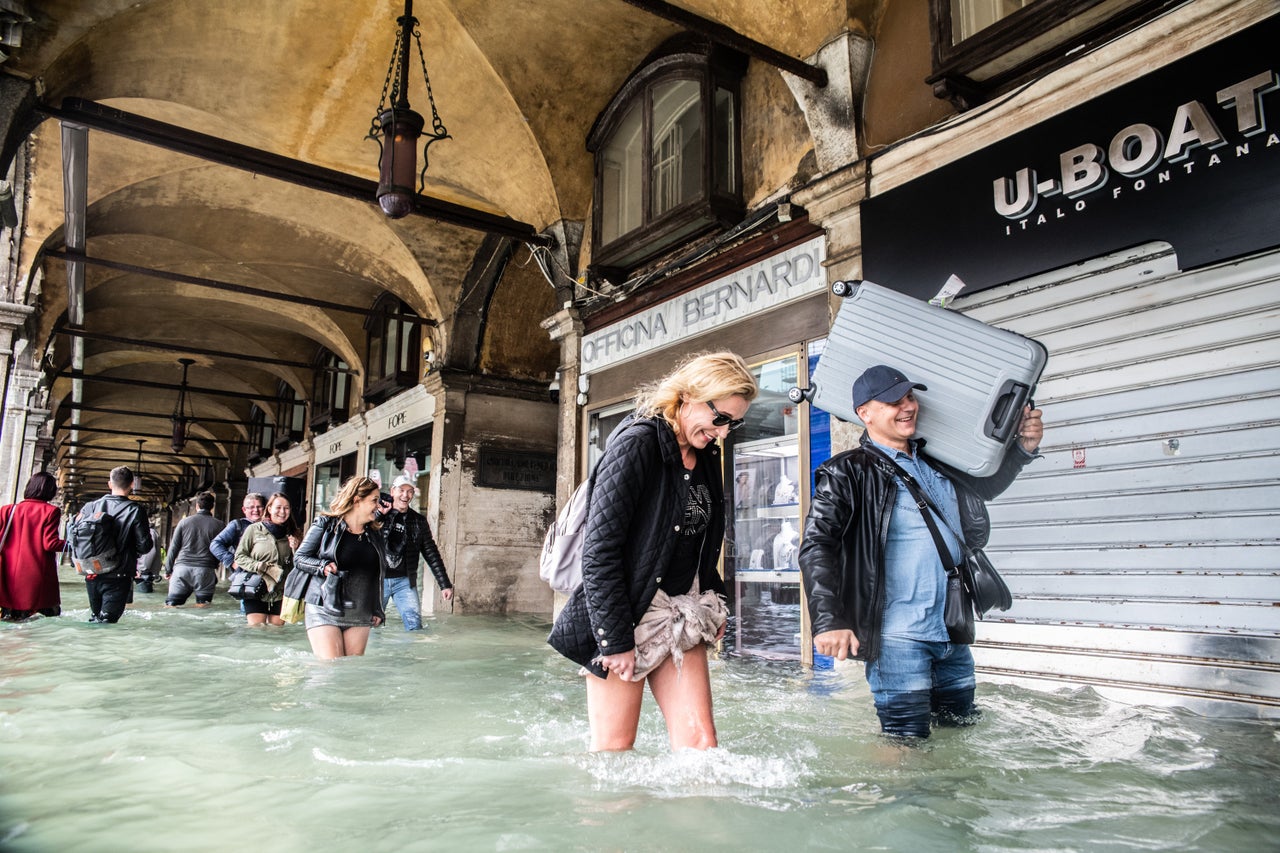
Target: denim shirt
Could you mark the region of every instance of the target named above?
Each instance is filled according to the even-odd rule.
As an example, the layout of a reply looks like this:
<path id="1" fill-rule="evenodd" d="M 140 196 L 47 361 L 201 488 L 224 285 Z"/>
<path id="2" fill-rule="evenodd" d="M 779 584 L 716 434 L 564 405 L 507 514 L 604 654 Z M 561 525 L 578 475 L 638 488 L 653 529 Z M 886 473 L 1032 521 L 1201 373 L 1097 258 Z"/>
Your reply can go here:
<path id="1" fill-rule="evenodd" d="M 890 520 L 884 557 L 886 602 L 882 634 L 924 641 L 949 641 L 943 619 L 946 585 L 945 571 L 933 538 L 911 492 L 898 476 L 898 489 Z M 916 452 L 916 442 L 912 441 L 910 454 L 873 442 L 876 447 L 914 478 L 945 519 L 936 523 L 952 555 L 952 565 L 959 561 L 962 551 L 958 538 L 952 531 L 961 529 L 958 504 L 953 484 L 923 461 Z"/>

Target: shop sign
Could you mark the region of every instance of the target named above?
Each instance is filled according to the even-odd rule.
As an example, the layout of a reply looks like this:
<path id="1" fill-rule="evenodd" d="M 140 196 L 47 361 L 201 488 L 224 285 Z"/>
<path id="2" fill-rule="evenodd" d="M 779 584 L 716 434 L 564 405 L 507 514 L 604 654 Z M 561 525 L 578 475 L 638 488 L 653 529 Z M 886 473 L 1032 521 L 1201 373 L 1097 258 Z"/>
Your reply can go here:
<path id="1" fill-rule="evenodd" d="M 422 426 L 430 422 L 434 416 L 435 398 L 420 385 L 401 394 L 381 405 L 365 413 L 365 419 L 368 425 L 368 438 L 372 445 L 388 438 Z"/>
<path id="2" fill-rule="evenodd" d="M 315 451 L 315 462 L 320 463 L 352 453 L 356 451 L 364 434 L 364 426 L 360 418 L 356 417 L 349 421 L 314 437 L 312 441 Z"/>
<path id="3" fill-rule="evenodd" d="M 477 485 L 482 487 L 536 491 L 554 492 L 556 479 L 556 457 L 552 454 L 499 450 L 488 448 L 481 448 L 478 455 L 478 470 Z"/>
<path id="4" fill-rule="evenodd" d="M 581 349 L 581 370 L 588 373 L 634 358 L 712 329 L 733 323 L 778 306 L 823 290 L 827 283 L 822 263 L 825 257 L 825 238 L 817 237 L 806 242 L 628 317 L 584 336 Z"/>
<path id="5" fill-rule="evenodd" d="M 866 201 L 863 206 L 863 272 L 869 280 L 921 297 L 931 297 L 953 273 L 972 292 L 1149 241 L 1171 243 L 1184 270 L 1280 245 L 1280 134 L 1267 123 L 1280 121 L 1280 63 L 1273 48 L 1280 38 L 1280 18 L 1272 18 L 994 145 Z"/>

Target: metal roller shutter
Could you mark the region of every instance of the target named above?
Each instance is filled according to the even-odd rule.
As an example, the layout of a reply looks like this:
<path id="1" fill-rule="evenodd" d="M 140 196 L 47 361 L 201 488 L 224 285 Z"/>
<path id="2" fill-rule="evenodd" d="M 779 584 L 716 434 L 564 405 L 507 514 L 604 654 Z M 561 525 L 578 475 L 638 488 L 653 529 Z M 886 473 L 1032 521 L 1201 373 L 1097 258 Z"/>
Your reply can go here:
<path id="1" fill-rule="evenodd" d="M 1182 273 L 1169 246 L 1157 243 L 956 300 L 956 308 L 990 323 L 1036 338 L 1049 348 L 1050 360 L 1036 397 L 1047 419 L 1043 455 L 991 509 L 994 528 L 989 553 L 1015 593 L 1015 608 L 981 625 L 975 655 L 984 678 L 1045 685 L 1086 684 L 1125 702 L 1184 705 L 1206 713 L 1280 717 L 1280 317 L 1280 253 Z"/>

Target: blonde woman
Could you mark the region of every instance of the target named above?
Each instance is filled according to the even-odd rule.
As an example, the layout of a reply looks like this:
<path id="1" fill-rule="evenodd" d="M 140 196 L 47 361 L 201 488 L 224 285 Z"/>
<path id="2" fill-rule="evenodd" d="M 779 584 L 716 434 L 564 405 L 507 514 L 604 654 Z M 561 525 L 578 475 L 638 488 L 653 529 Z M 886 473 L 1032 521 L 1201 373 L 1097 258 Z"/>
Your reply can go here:
<path id="1" fill-rule="evenodd" d="M 319 513 L 295 555 L 295 567 L 314 576 L 306 592 L 305 624 L 309 641 L 316 656 L 325 659 L 364 654 L 371 628 L 382 624 L 385 618 L 382 602 L 382 588 L 386 565 L 385 545 L 377 520 L 380 493 L 378 483 L 368 477 L 352 477 L 344 484 L 326 511 Z"/>
<path id="2" fill-rule="evenodd" d="M 636 410 L 614 430 L 596 470 L 585 534 L 582 584 L 560 613 L 548 641 L 559 652 L 585 668 L 592 751 L 632 749 L 646 682 L 665 717 L 672 749 L 716 747 L 706 647 L 723 636 L 727 616 L 723 581 L 716 570 L 725 525 L 718 441 L 740 426 L 759 388 L 747 365 L 733 352 L 720 352 L 692 356 L 638 396 Z"/>
<path id="3" fill-rule="evenodd" d="M 234 562 L 238 568 L 263 575 L 267 591 L 261 599 L 241 601 L 248 626 L 268 624 L 279 626 L 285 624 L 280 617 L 285 578 L 293 568 L 295 551 L 300 545 L 299 528 L 292 516 L 290 501 L 285 494 L 278 492 L 271 495 L 266 504 L 263 520 L 249 525 L 244 531 L 236 548 Z"/>

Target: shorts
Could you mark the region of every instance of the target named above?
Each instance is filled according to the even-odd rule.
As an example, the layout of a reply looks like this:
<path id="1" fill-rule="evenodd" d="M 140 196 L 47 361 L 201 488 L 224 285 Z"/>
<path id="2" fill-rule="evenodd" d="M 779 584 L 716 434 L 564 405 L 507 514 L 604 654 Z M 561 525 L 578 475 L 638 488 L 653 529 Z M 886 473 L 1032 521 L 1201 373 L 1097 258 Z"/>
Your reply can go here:
<path id="1" fill-rule="evenodd" d="M 282 600 L 277 600 L 271 603 L 260 600 L 242 600 L 242 610 L 246 614 L 280 615 L 282 607 Z"/>

